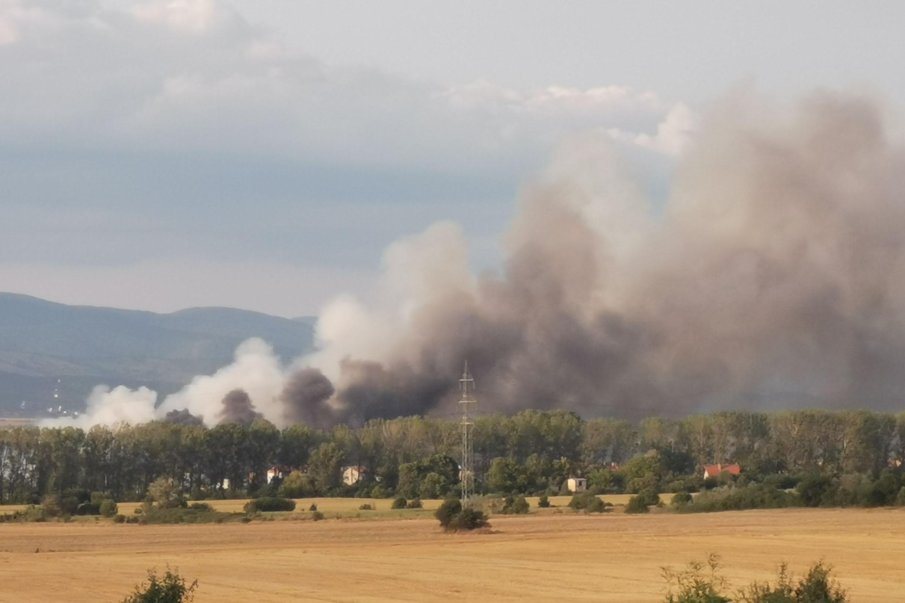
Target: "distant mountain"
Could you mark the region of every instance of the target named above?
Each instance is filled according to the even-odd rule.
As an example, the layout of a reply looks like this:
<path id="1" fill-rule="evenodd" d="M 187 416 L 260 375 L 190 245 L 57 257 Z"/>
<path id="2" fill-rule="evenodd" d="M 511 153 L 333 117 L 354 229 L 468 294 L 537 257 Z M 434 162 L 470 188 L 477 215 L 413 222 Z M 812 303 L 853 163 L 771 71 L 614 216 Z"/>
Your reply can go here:
<path id="1" fill-rule="evenodd" d="M 139 386 L 144 385 L 164 394 L 176 391 L 197 374 L 208 374 L 229 363 L 238 344 L 249 337 L 259 337 L 270 343 L 283 359 L 289 360 L 312 350 L 315 318 L 309 317 L 288 319 L 255 312 L 226 308 L 194 308 L 166 314 L 98 307 L 63 305 L 20 294 L 0 293 L 0 415 L 45 413 L 48 406 L 61 404 L 78 410 L 95 384 Z"/>

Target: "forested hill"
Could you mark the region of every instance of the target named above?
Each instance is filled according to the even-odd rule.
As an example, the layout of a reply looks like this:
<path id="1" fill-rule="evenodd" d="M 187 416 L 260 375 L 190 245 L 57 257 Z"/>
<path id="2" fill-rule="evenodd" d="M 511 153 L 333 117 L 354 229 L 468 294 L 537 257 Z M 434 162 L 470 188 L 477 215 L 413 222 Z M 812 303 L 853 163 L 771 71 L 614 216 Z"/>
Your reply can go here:
<path id="1" fill-rule="evenodd" d="M 209 373 L 230 362 L 235 348 L 242 341 L 255 335 L 269 342 L 284 359 L 290 359 L 311 350 L 314 318 L 287 319 L 254 312 L 225 308 L 195 308 L 167 314 L 97 307 L 63 305 L 19 294 L 0 293 L 0 415 L 31 415 L 54 404 L 54 389 L 59 391 L 58 403 L 78 407 L 95 384 L 140 386 L 145 385 L 164 393 L 175 391 L 195 375 Z"/>

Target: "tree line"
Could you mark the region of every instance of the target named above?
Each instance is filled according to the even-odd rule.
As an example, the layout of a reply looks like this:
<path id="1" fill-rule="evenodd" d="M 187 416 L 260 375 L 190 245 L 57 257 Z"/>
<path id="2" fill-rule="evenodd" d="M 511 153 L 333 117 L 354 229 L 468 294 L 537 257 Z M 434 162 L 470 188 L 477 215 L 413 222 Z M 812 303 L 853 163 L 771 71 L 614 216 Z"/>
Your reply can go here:
<path id="1" fill-rule="evenodd" d="M 260 418 L 248 424 L 226 423 L 210 428 L 197 424 L 162 421 L 113 427 L 9 427 L 0 429 L 0 503 L 38 503 L 47 495 L 62 496 L 72 491 L 103 492 L 120 501 L 144 499 L 150 484 L 160 477 L 171 478 L 192 498 L 253 496 L 279 493 L 292 496 L 443 497 L 458 491 L 460 434 L 457 421 L 420 417 L 372 420 L 359 427 L 341 425 L 325 431 L 299 424 L 280 429 Z M 852 475 L 901 485 L 905 452 L 905 412 L 896 415 L 863 411 L 804 410 L 772 413 L 729 411 L 671 419 L 655 416 L 636 423 L 606 418 L 586 420 L 571 412 L 527 410 L 511 416 L 491 415 L 476 418 L 473 430 L 477 487 L 483 493 L 558 494 L 569 476 L 584 476 L 594 492 L 687 491 L 710 487 L 699 474 L 703 464 L 739 462 L 745 482 L 779 476 L 789 479 L 853 480 Z M 367 469 L 359 483 L 349 486 L 342 483 L 342 466 L 360 466 Z M 291 473 L 267 484 L 267 467 L 279 465 Z"/>

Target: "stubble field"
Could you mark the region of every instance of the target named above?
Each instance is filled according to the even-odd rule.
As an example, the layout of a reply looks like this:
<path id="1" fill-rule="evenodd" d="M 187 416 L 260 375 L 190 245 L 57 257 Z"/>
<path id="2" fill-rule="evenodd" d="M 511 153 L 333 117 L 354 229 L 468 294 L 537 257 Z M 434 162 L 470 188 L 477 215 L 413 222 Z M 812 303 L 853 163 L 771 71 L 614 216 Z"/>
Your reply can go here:
<path id="1" fill-rule="evenodd" d="M 784 559 L 797 574 L 821 558 L 831 565 L 856 602 L 905 601 L 905 510 L 831 510 L 789 509 L 688 515 L 663 513 L 635 517 L 618 513 L 597 516 L 548 513 L 517 517 L 492 517 L 492 533 L 444 535 L 426 512 L 415 519 L 292 521 L 160 526 L 90 522 L 0 525 L 0 601 L 47 603 L 51 601 L 83 602 L 120 601 L 145 575 L 147 568 L 177 568 L 182 575 L 200 580 L 195 602 L 388 601 L 659 601 L 666 594 L 660 567 L 680 568 L 689 560 L 702 560 L 711 552 L 721 555 L 726 577 L 736 586 L 774 577 L 777 564 Z"/>

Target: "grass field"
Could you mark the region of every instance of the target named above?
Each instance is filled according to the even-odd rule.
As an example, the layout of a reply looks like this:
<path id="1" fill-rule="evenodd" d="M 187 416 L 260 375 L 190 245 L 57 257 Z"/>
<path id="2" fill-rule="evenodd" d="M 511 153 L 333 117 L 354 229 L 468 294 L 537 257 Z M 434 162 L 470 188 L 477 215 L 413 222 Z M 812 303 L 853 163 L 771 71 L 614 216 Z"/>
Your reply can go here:
<path id="1" fill-rule="evenodd" d="M 349 519 L 319 521 L 283 521 L 195 525 L 116 525 L 104 522 L 0 524 L 0 601 L 32 602 L 65 601 L 73 603 L 121 600 L 145 575 L 146 568 L 177 568 L 182 575 L 200 580 L 196 603 L 243 601 L 271 602 L 298 601 L 376 602 L 385 601 L 525 601 L 659 601 L 665 595 L 661 566 L 679 568 L 692 559 L 702 560 L 710 551 L 721 555 L 726 575 L 736 586 L 773 577 L 778 562 L 785 559 L 797 573 L 821 558 L 830 563 L 855 602 L 905 601 L 905 510 L 859 510 L 788 509 L 685 515 L 662 513 L 636 517 L 617 513 L 591 516 L 549 513 L 515 517 L 494 516 L 492 533 L 446 535 L 424 514 L 409 521 L 364 521 Z"/>

